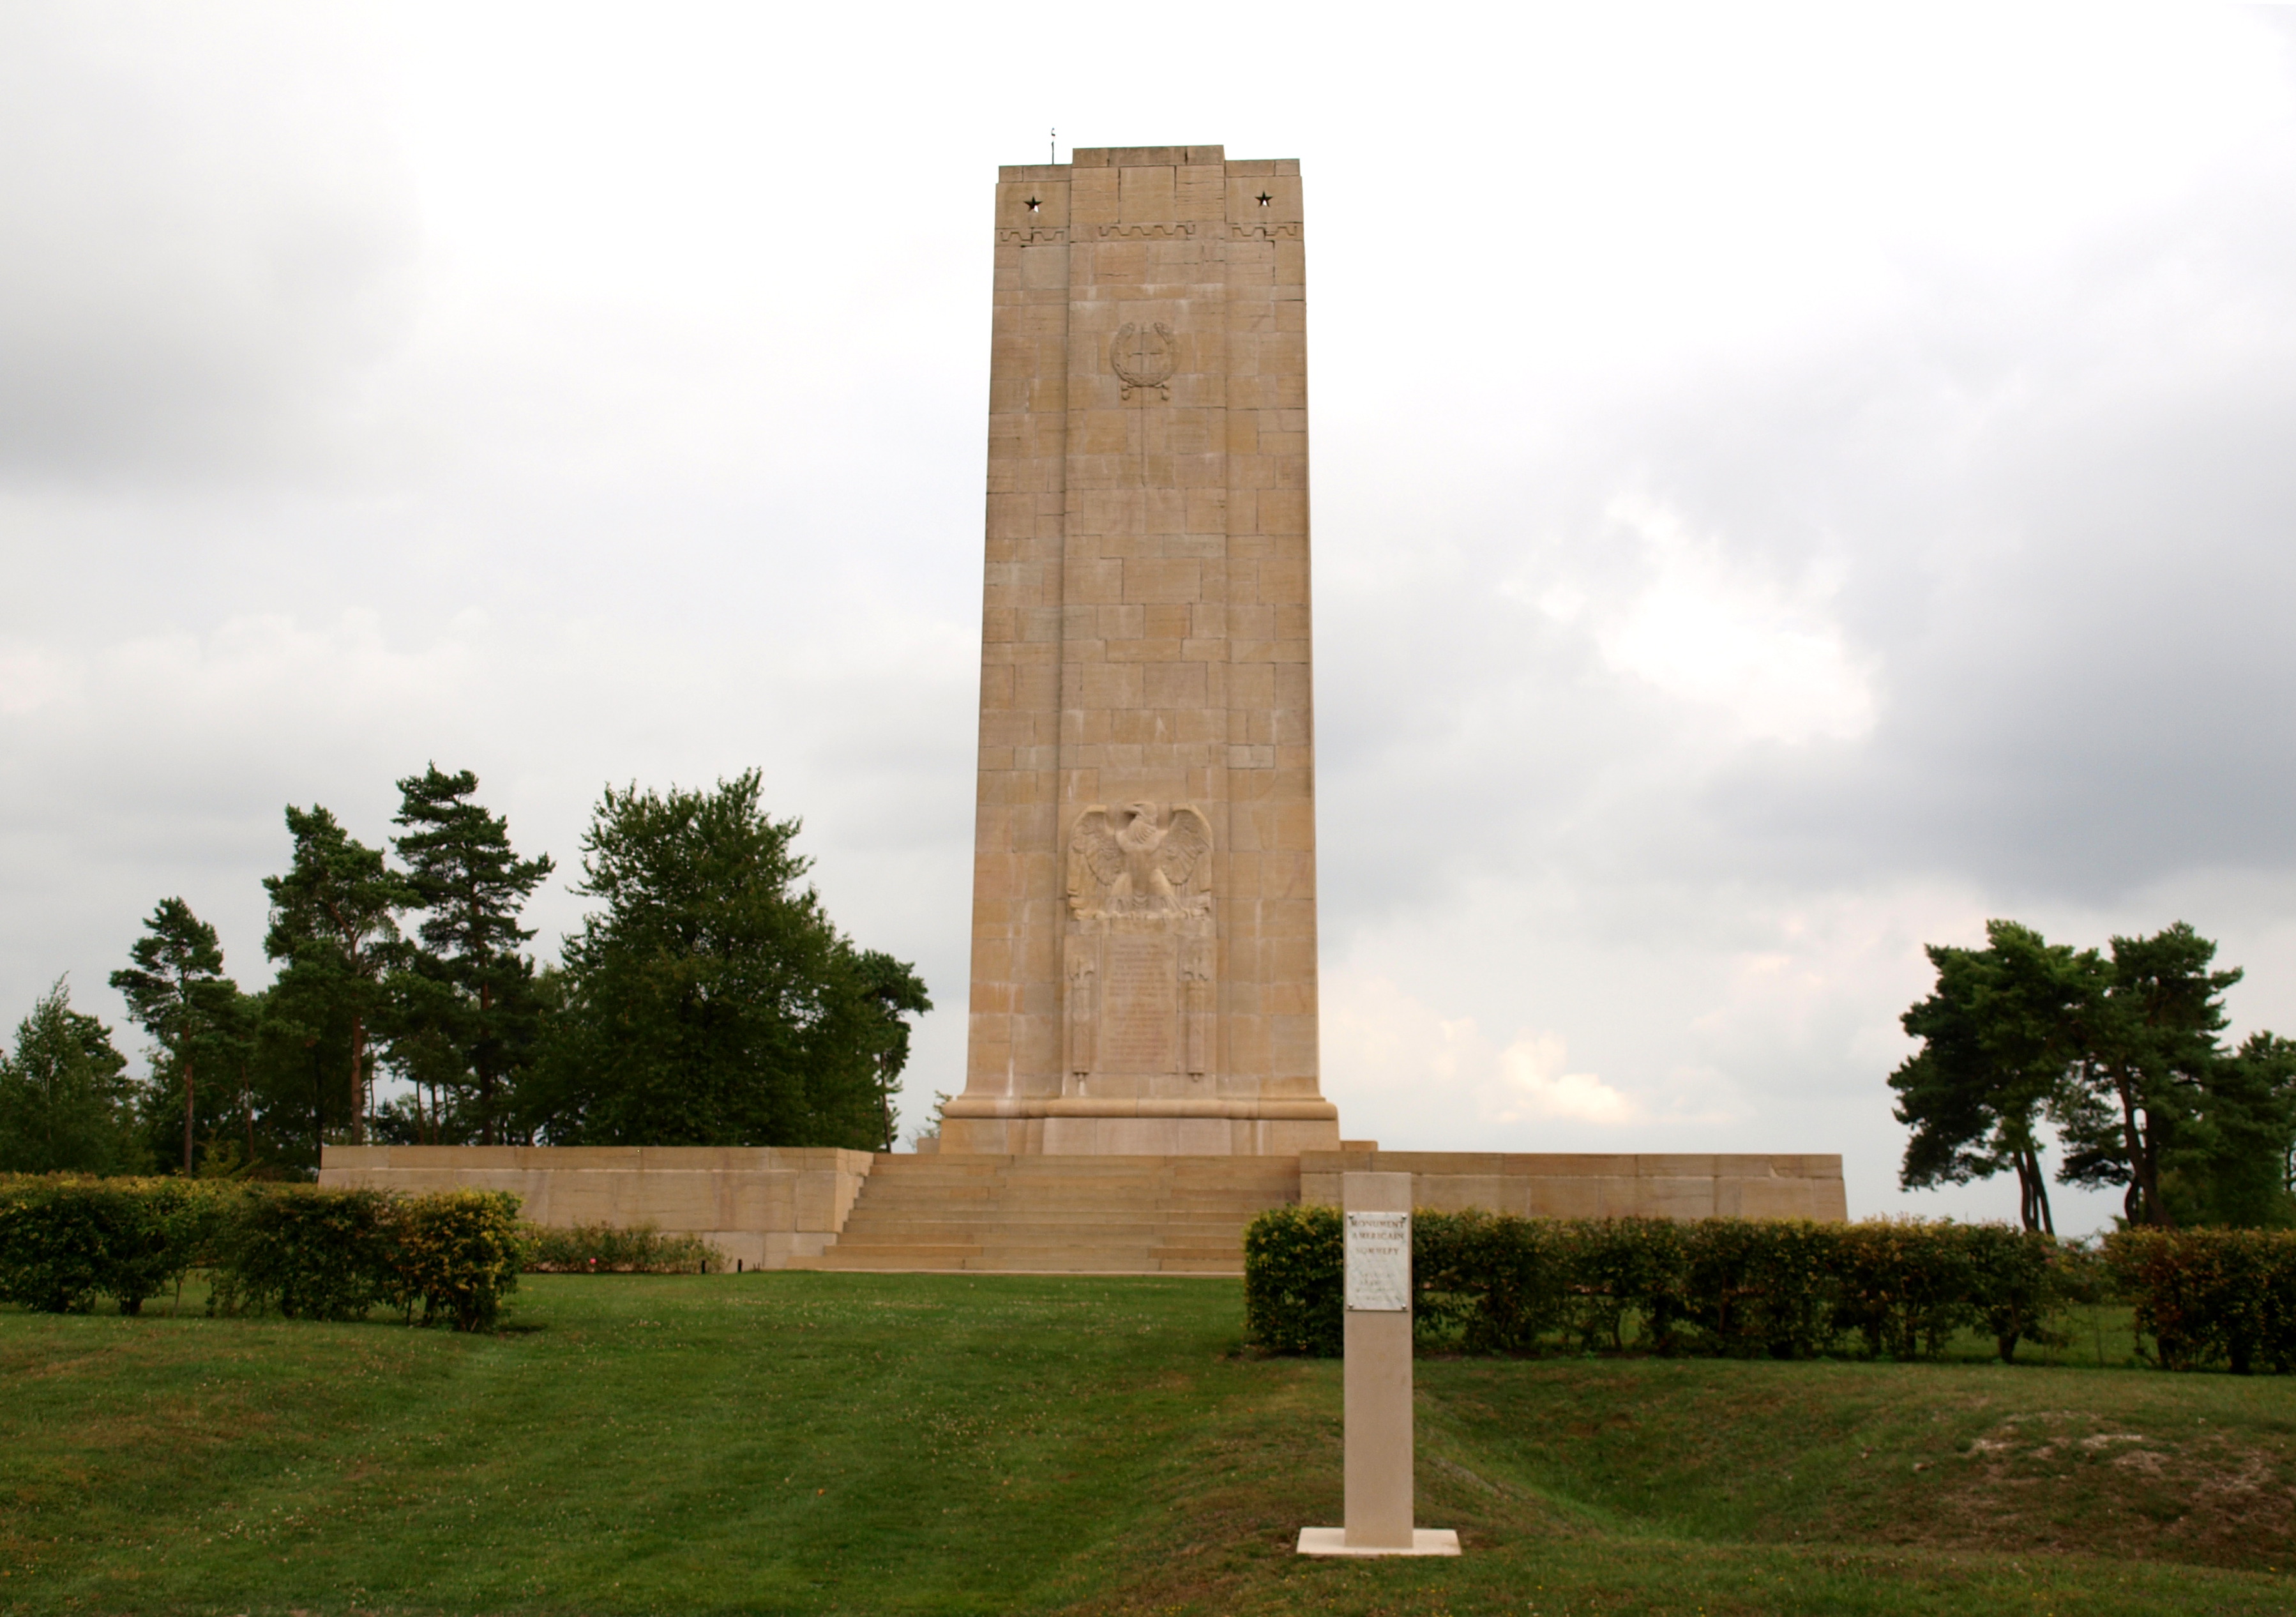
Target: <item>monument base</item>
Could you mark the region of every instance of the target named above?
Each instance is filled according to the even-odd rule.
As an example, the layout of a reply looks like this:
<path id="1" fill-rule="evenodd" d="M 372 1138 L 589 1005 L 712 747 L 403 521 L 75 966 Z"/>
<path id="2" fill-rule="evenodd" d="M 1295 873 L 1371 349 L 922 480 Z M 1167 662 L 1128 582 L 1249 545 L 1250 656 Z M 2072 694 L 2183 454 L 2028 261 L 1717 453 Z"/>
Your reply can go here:
<path id="1" fill-rule="evenodd" d="M 1390 1546 L 1349 1545 L 1344 1527 L 1307 1527 L 1300 1529 L 1296 1553 L 1308 1555 L 1342 1556 L 1439 1555 L 1459 1556 L 1462 1551 L 1456 1530 L 1414 1529 L 1410 1546 Z"/>
<path id="2" fill-rule="evenodd" d="M 1336 1106 L 1320 1100 L 1241 1100 L 1139 1098 L 957 1096 L 945 1108 L 938 1151 L 942 1154 L 1087 1156 L 1299 1156 L 1304 1153 L 1337 1151 L 1341 1145 Z"/>

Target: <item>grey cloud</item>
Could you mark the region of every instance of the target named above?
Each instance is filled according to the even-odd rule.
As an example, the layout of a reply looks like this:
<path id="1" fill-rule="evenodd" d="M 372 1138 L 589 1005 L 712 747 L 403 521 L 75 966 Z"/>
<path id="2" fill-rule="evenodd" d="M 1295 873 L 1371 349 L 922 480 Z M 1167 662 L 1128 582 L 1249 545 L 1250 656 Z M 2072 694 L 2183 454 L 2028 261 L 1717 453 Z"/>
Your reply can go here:
<path id="1" fill-rule="evenodd" d="M 242 55 L 234 29 L 206 28 L 187 13 L 123 15 L 94 8 L 12 8 L 0 25 L 0 471 L 19 479 L 209 478 L 254 464 L 275 469 L 311 451 L 317 415 L 346 407 L 359 371 L 386 351 L 406 321 L 417 230 L 388 154 L 350 119 L 317 115 L 291 78 L 266 76 L 261 54 Z M 291 36 L 290 19 L 266 20 Z"/>

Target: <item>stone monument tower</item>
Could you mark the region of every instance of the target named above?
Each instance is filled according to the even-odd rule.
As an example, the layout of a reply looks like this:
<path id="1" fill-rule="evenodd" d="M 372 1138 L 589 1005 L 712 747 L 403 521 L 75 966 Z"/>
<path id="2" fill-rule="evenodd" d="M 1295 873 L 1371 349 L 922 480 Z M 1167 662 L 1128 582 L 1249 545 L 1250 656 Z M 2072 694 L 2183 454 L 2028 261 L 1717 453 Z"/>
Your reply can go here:
<path id="1" fill-rule="evenodd" d="M 997 185 L 984 625 L 968 1064 L 964 1091 L 946 1106 L 942 1153 L 1289 1154 L 1338 1146 L 1337 1111 L 1319 1095 L 1304 279 L 1297 161 L 1227 161 L 1219 146 L 1077 149 L 1070 164 L 1003 168 Z"/>

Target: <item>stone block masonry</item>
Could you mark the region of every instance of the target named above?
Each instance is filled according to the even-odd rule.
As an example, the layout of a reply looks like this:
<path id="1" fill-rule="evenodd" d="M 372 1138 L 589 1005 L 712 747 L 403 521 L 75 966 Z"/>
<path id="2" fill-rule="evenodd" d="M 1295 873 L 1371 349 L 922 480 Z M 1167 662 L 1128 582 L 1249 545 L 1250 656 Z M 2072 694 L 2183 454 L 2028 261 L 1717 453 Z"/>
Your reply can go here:
<path id="1" fill-rule="evenodd" d="M 1378 1171 L 1411 1174 L 1415 1210 L 1452 1212 L 1474 1208 L 1532 1217 L 1579 1218 L 1636 1217 L 1693 1219 L 1714 1217 L 1784 1218 L 1839 1221 L 1848 1218 L 1841 1156 L 1831 1154 L 1708 1153 L 1536 1153 L 1389 1152 L 1372 1148 L 1304 1153 L 1300 1160 L 1300 1200 L 1305 1203 L 1340 1204 L 1345 1173 Z"/>
<path id="2" fill-rule="evenodd" d="M 417 1193 L 453 1189 L 504 1190 L 521 1196 L 522 1218 L 547 1226 L 654 1227 L 667 1233 L 700 1235 L 716 1247 L 729 1267 L 778 1269 L 795 1258 L 817 1256 L 836 1242 L 874 1161 L 869 1153 L 833 1149 L 711 1147 L 328 1146 L 324 1149 L 320 1185 Z"/>
<path id="3" fill-rule="evenodd" d="M 1336 1112 L 1319 1088 L 1304 272 L 1300 181 L 1294 160 L 1229 161 L 1217 145 L 1077 150 L 1070 164 L 1004 168 L 996 185 L 981 693 L 967 1077 L 945 1115 L 941 1150 L 948 1153 L 1292 1154 L 1339 1145 Z"/>

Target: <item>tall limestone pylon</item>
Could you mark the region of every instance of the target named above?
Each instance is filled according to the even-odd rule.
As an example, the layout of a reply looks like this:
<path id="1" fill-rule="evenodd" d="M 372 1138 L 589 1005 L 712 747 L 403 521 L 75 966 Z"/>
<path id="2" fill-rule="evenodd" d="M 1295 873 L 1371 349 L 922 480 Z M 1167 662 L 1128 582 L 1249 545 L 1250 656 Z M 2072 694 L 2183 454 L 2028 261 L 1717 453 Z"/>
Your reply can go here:
<path id="1" fill-rule="evenodd" d="M 1337 1111 L 1319 1095 L 1304 279 L 1300 178 L 1296 160 L 1227 161 L 1219 146 L 1078 149 L 1070 164 L 1003 168 L 997 186 L 983 655 L 968 1068 L 964 1091 L 945 1108 L 943 1153 L 1292 1154 L 1338 1145 Z"/>

